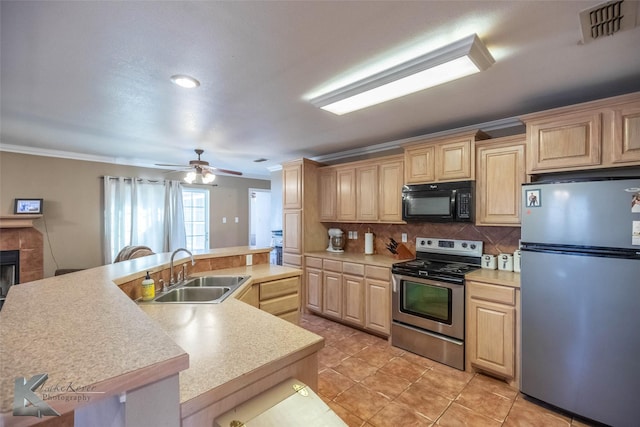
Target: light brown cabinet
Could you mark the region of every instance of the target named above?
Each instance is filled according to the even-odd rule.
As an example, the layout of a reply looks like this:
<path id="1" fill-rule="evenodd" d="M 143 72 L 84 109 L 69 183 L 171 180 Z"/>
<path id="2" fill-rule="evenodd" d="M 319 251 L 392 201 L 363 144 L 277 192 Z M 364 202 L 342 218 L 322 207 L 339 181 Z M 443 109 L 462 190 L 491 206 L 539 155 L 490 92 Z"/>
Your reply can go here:
<path id="1" fill-rule="evenodd" d="M 320 223 L 318 208 L 318 172 L 319 164 L 307 159 L 302 159 L 283 163 L 283 265 L 296 268 L 302 268 L 304 251 L 322 250 L 327 240 L 326 228 Z"/>
<path id="2" fill-rule="evenodd" d="M 526 180 L 526 165 L 525 161 L 526 139 L 525 134 L 476 142 L 476 177 L 476 225 L 487 226 L 515 226 L 520 224 L 521 186 Z"/>
<path id="3" fill-rule="evenodd" d="M 365 295 L 365 328 L 382 334 L 387 336 L 390 335 L 391 323 L 391 299 L 390 276 L 390 269 L 376 266 L 366 266 Z"/>
<path id="4" fill-rule="evenodd" d="M 337 192 L 336 169 L 332 167 L 324 167 L 319 169 L 319 192 L 320 196 L 319 205 L 319 213 L 320 221 L 334 221 L 337 217 Z"/>
<path id="5" fill-rule="evenodd" d="M 322 259 L 313 257 L 306 257 L 305 266 L 306 301 L 306 307 L 311 310 L 317 312 L 322 312 Z"/>
<path id="6" fill-rule="evenodd" d="M 259 308 L 264 311 L 282 318 L 296 324 L 299 322 L 300 304 L 300 277 L 286 278 L 258 283 L 259 291 Z"/>
<path id="7" fill-rule="evenodd" d="M 356 219 L 365 222 L 372 222 L 377 221 L 378 217 L 378 165 L 376 164 L 370 164 L 355 168 L 356 176 Z"/>
<path id="8" fill-rule="evenodd" d="M 306 293 L 306 307 L 311 311 L 339 321 L 387 336 L 390 334 L 391 311 L 390 300 L 390 268 L 343 261 L 307 256 L 305 261 Z"/>
<path id="9" fill-rule="evenodd" d="M 337 166 L 322 167 L 319 175 L 321 179 L 319 199 L 320 220 L 327 222 L 339 221 L 344 222 L 377 223 L 381 222 L 392 223 L 402 223 L 401 200 L 401 194 L 403 183 L 404 164 L 403 156 L 388 156 L 379 159 L 347 163 Z"/>
<path id="10" fill-rule="evenodd" d="M 323 262 L 322 287 L 323 302 L 322 307 L 322 313 L 327 316 L 337 319 L 342 319 L 343 315 L 343 285 L 342 262 L 338 261 L 324 259 Z"/>
<path id="11" fill-rule="evenodd" d="M 479 131 L 474 131 L 455 135 L 425 140 L 404 145 L 405 184 L 416 184 L 436 182 L 475 180 L 475 141 L 487 139 L 487 135 Z"/>
<path id="12" fill-rule="evenodd" d="M 502 378 L 513 384 L 517 384 L 518 378 L 518 370 L 515 363 L 519 360 L 518 347 L 518 338 L 520 297 L 518 289 L 512 287 L 467 280 L 465 285 L 467 294 L 467 336 L 466 341 L 468 361 L 471 367 L 487 372 Z"/>
<path id="13" fill-rule="evenodd" d="M 630 94 L 526 115 L 521 117 L 527 128 L 527 173 L 532 174 L 640 165 L 640 93 Z"/>
<path id="14" fill-rule="evenodd" d="M 279 279 L 253 283 L 245 289 L 236 298 L 241 301 L 274 315 L 282 318 L 295 324 L 299 324 L 300 304 L 300 294 L 301 289 L 299 276 L 293 276 Z"/>
<path id="15" fill-rule="evenodd" d="M 356 216 L 356 176 L 355 169 L 351 167 L 343 167 L 336 169 L 337 179 L 337 221 L 355 221 L 357 217 Z"/>
<path id="16" fill-rule="evenodd" d="M 379 165 L 379 211 L 378 220 L 381 222 L 397 223 L 402 222 L 402 190 L 404 178 L 404 161 L 400 158 L 383 161 Z"/>

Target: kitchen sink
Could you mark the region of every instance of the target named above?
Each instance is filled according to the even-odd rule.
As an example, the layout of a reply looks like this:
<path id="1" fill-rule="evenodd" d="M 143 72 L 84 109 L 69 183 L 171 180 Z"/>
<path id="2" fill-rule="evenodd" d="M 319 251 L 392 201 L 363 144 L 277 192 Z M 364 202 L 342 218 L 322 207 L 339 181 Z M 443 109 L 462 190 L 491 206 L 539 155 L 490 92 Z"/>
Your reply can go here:
<path id="1" fill-rule="evenodd" d="M 221 286 L 226 287 L 232 287 L 237 286 L 245 282 L 248 276 L 206 276 L 202 277 L 187 279 L 182 286 L 187 287 L 217 287 Z"/>
<path id="2" fill-rule="evenodd" d="M 174 288 L 157 296 L 152 302 L 155 303 L 221 303 L 242 284 L 250 277 L 248 276 L 205 276 L 188 279 L 179 284 Z"/>

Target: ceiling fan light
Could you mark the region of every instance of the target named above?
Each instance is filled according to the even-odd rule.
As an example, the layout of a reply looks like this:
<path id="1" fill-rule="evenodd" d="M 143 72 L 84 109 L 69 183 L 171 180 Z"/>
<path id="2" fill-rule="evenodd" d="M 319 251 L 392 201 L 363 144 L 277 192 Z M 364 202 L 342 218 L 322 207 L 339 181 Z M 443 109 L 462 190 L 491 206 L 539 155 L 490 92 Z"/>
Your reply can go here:
<path id="1" fill-rule="evenodd" d="M 196 79 L 187 75 L 174 75 L 169 79 L 175 84 L 183 88 L 189 89 L 198 87 L 201 83 Z"/>
<path id="2" fill-rule="evenodd" d="M 192 172 L 188 172 L 184 178 L 184 181 L 190 184 L 191 184 L 194 182 L 195 182 L 197 176 L 195 172 L 191 171 Z"/>
<path id="3" fill-rule="evenodd" d="M 213 173 L 206 171 L 202 173 L 202 182 L 206 184 L 210 183 L 214 181 L 216 177 Z"/>

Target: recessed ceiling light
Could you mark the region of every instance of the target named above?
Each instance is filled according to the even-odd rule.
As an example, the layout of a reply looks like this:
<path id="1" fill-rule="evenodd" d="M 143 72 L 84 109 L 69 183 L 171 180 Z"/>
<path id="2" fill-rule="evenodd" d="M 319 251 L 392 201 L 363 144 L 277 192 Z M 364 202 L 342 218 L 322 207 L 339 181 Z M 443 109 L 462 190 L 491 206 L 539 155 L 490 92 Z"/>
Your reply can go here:
<path id="1" fill-rule="evenodd" d="M 191 89 L 189 88 L 194 88 L 200 86 L 200 82 L 196 79 L 190 76 L 184 75 L 174 75 L 169 79 L 175 84 L 181 87 Z"/>

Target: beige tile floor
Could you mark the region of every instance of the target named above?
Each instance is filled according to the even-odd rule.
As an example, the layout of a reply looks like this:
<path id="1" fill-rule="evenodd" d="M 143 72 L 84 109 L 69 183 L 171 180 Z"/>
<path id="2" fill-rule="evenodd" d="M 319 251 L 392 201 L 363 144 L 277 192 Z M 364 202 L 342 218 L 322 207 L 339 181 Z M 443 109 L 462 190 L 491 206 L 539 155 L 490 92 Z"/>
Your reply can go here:
<path id="1" fill-rule="evenodd" d="M 591 426 L 587 422 L 536 404 L 526 399 L 515 389 L 500 381 L 485 375 L 463 372 L 389 345 L 386 340 L 312 314 L 304 314 L 299 325 L 324 337 L 326 346 L 319 352 L 319 376 L 318 395 L 350 426 L 378 427 L 395 426 L 457 426 L 490 427 L 497 426 L 514 427 L 518 426 L 545 427 Z"/>

